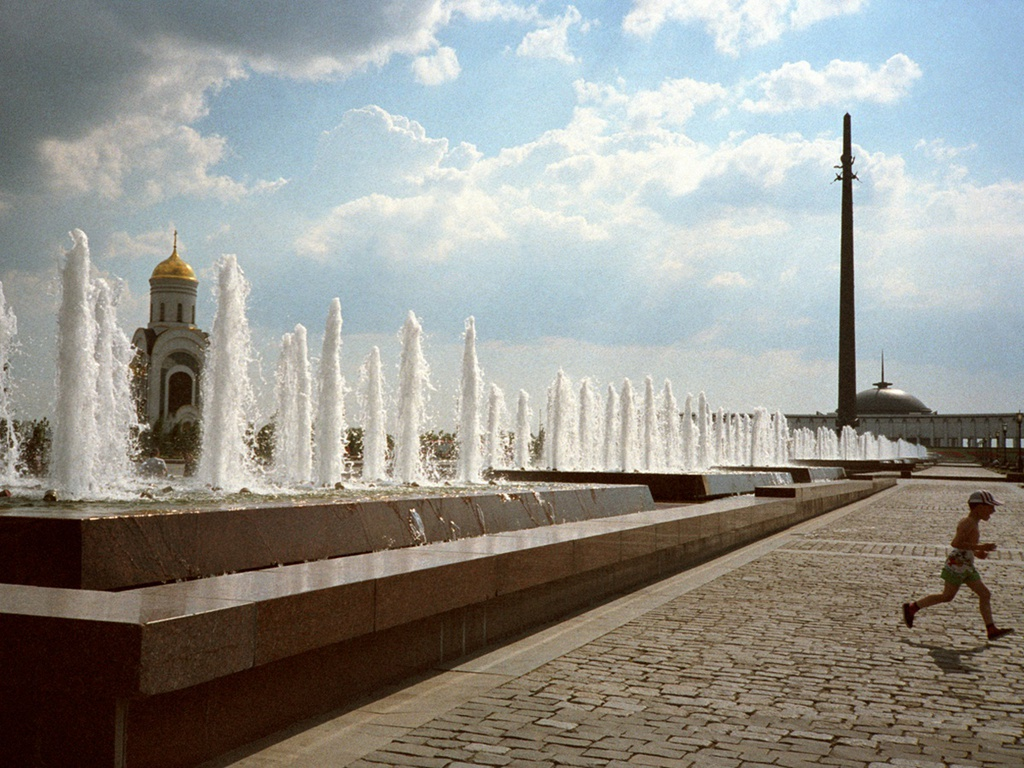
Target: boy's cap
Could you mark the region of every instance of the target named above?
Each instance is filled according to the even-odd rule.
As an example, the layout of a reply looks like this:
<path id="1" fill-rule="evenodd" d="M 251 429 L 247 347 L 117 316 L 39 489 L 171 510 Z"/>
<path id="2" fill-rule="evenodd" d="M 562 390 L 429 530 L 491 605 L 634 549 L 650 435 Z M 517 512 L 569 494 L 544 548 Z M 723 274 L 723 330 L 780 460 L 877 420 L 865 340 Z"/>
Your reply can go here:
<path id="1" fill-rule="evenodd" d="M 984 504 L 994 506 L 999 506 L 1003 503 L 997 500 L 988 490 L 979 490 L 972 493 L 969 498 L 968 503 L 971 506 L 978 504 Z"/>

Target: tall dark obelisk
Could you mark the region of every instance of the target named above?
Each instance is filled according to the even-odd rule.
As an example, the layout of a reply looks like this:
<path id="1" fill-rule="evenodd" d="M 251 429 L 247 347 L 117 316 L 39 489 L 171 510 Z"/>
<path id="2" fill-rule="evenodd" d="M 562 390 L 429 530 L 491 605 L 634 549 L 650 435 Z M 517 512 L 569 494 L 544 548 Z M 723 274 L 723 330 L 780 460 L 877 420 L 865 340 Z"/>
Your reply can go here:
<path id="1" fill-rule="evenodd" d="M 843 152 L 840 166 L 835 166 L 842 171 L 836 178 L 842 182 L 841 246 L 839 341 L 837 430 L 847 426 L 855 427 L 857 423 L 856 402 L 856 353 L 855 330 L 854 251 L 852 182 L 856 177 L 852 169 L 854 160 L 851 148 L 851 116 L 847 113 L 844 118 Z"/>

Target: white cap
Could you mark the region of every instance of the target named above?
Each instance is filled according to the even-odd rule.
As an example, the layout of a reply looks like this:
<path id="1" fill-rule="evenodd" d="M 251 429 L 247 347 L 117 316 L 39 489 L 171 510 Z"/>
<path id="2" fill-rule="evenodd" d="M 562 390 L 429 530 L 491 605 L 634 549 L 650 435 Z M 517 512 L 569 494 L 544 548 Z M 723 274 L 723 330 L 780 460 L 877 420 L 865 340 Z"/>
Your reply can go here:
<path id="1" fill-rule="evenodd" d="M 992 506 L 999 506 L 1003 503 L 997 500 L 988 490 L 978 490 L 971 494 L 968 501 L 969 506 L 973 506 L 977 504 L 984 504 Z"/>

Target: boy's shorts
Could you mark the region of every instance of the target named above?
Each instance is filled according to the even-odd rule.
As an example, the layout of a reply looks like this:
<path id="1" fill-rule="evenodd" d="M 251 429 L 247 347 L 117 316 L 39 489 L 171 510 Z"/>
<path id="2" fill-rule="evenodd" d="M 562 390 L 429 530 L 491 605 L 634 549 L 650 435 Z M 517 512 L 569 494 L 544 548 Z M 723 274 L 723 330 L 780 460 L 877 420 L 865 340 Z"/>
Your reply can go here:
<path id="1" fill-rule="evenodd" d="M 974 566 L 974 554 L 972 550 L 952 549 L 940 574 L 942 579 L 948 583 L 959 586 L 969 582 L 980 580 L 981 576 Z"/>

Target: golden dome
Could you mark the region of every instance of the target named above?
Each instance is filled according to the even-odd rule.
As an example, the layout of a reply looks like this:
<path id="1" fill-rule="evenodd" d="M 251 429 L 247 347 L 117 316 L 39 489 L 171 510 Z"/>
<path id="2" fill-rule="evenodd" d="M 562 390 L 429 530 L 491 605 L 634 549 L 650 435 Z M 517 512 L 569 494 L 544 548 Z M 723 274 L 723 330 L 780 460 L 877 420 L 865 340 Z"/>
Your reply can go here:
<path id="1" fill-rule="evenodd" d="M 192 267 L 178 256 L 176 244 L 177 238 L 177 233 L 175 230 L 174 237 L 174 245 L 172 253 L 168 258 L 158 264 L 151 275 L 151 279 L 172 278 L 187 280 L 198 282 Z"/>

